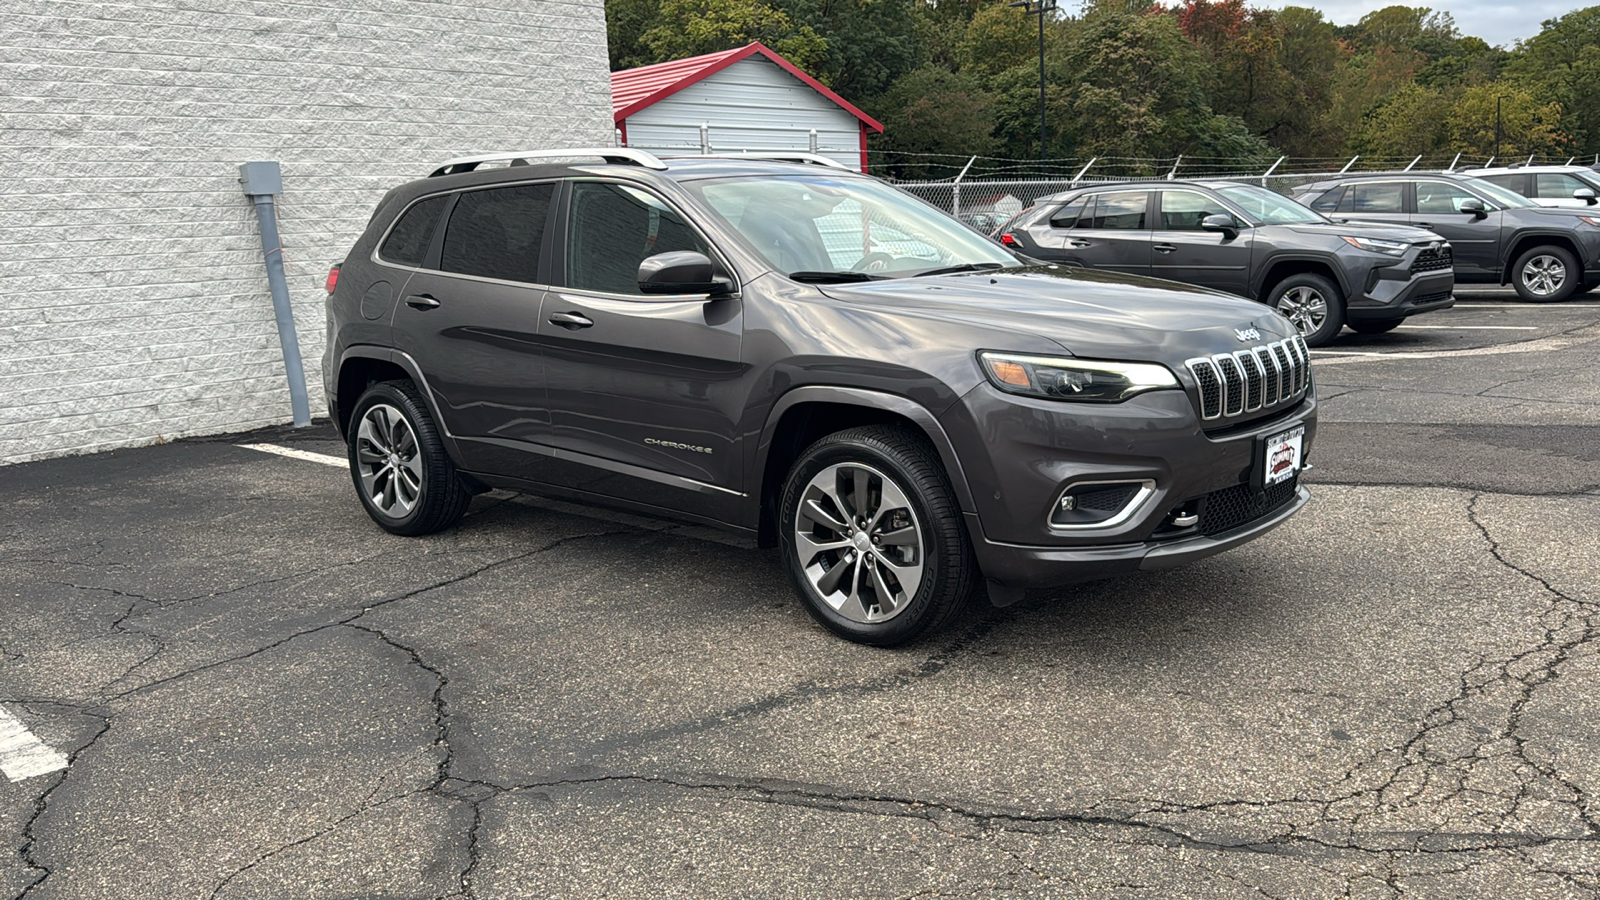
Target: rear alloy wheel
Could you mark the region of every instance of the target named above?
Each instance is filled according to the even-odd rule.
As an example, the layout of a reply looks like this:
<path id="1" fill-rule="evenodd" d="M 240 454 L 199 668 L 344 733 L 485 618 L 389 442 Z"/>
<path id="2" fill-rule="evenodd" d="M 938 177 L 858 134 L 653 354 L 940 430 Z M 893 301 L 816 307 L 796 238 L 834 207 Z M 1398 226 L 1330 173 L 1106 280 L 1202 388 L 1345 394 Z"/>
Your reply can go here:
<path id="1" fill-rule="evenodd" d="M 1342 294 L 1336 285 L 1325 277 L 1310 273 L 1301 273 L 1286 278 L 1277 284 L 1268 295 L 1270 306 L 1290 320 L 1306 344 L 1313 347 L 1325 345 L 1339 333 L 1344 324 L 1344 303 Z"/>
<path id="2" fill-rule="evenodd" d="M 459 478 L 417 388 L 408 381 L 392 381 L 371 385 L 358 401 L 351 418 L 348 452 L 352 478 L 361 502 L 373 520 L 392 533 L 411 536 L 431 533 L 451 526 L 463 517 L 473 492 Z"/>
<path id="3" fill-rule="evenodd" d="M 899 428 L 869 425 L 822 438 L 805 451 L 790 470 L 781 500 L 781 532 L 786 568 L 809 613 L 828 629 L 852 641 L 879 646 L 899 645 L 943 624 L 963 606 L 974 588 L 976 565 L 941 463 L 922 437 Z"/>
<path id="4" fill-rule="evenodd" d="M 1554 302 L 1566 299 L 1578 289 L 1582 275 L 1572 254 L 1564 248 L 1549 245 L 1534 248 L 1522 254 L 1512 268 L 1512 284 L 1522 299 L 1531 302 Z"/>
<path id="5" fill-rule="evenodd" d="M 1348 326 L 1355 332 L 1363 334 L 1382 334 L 1392 331 L 1404 322 L 1403 318 L 1379 321 L 1348 322 Z"/>

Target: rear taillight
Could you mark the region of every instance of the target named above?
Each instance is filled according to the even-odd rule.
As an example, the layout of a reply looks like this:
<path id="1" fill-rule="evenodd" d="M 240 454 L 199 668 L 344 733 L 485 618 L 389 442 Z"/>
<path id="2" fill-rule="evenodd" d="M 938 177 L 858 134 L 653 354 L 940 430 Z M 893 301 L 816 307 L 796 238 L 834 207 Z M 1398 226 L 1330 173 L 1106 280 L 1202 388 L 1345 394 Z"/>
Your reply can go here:
<path id="1" fill-rule="evenodd" d="M 1004 233 L 1000 235 L 1000 241 L 1003 245 L 1010 246 L 1017 246 L 1017 242 L 1013 235 L 1009 233 Z"/>
<path id="2" fill-rule="evenodd" d="M 332 294 L 335 292 L 341 267 L 335 264 L 329 271 L 325 284 L 325 288 L 328 294 Z"/>

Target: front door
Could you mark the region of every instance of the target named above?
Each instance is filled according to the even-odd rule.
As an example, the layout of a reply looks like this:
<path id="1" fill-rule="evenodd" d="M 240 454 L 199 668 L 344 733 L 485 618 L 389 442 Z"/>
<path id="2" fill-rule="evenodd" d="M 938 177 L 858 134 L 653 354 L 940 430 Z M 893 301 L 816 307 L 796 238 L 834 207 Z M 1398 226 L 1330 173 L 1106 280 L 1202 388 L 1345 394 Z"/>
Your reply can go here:
<path id="1" fill-rule="evenodd" d="M 660 197 L 636 186 L 606 181 L 574 181 L 569 186 L 562 272 L 543 306 L 538 336 L 546 354 L 556 477 L 565 486 L 647 504 L 718 514 L 743 486 L 738 424 L 748 387 L 747 370 L 740 362 L 744 301 L 703 295 L 649 296 L 640 293 L 636 278 L 640 261 L 657 253 L 690 250 L 716 257 L 705 238 Z"/>
<path id="2" fill-rule="evenodd" d="M 466 468 L 536 478 L 542 458 L 534 445 L 548 436 L 549 420 L 544 381 L 544 362 L 538 346 L 539 311 L 544 294 L 543 253 L 556 182 L 476 189 L 459 194 L 425 265 L 407 281 L 394 314 L 395 347 L 411 356 L 425 374 L 444 427 L 457 441 Z"/>
<path id="3" fill-rule="evenodd" d="M 1220 214 L 1238 217 L 1215 199 L 1195 191 L 1181 190 L 1160 191 L 1156 228 L 1152 236 L 1152 273 L 1157 277 L 1207 287 L 1241 296 L 1249 295 L 1249 271 L 1253 240 L 1252 231 L 1248 228 L 1230 233 L 1202 230 L 1200 225 L 1206 216 Z"/>
<path id="4" fill-rule="evenodd" d="M 1479 279 L 1498 275 L 1502 212 L 1492 208 L 1493 204 L 1455 184 L 1443 181 L 1416 184 L 1416 213 L 1411 218 L 1411 223 L 1434 232 L 1450 242 L 1455 272 L 1458 277 Z M 1480 218 L 1475 214 L 1462 211 L 1462 205 L 1469 200 L 1478 200 L 1491 208 L 1486 217 Z"/>

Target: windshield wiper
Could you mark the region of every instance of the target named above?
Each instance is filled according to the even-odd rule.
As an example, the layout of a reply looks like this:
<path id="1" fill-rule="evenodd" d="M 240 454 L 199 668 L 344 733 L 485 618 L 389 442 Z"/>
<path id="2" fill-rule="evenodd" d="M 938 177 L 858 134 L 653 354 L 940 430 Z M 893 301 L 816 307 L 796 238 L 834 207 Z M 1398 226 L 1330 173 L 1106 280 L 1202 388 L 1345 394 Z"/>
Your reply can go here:
<path id="1" fill-rule="evenodd" d="M 974 271 L 979 271 L 1005 268 L 1004 264 L 995 262 L 985 262 L 983 263 L 966 263 L 936 268 L 918 272 L 912 277 L 918 277 Z"/>
<path id="2" fill-rule="evenodd" d="M 863 272 L 847 271 L 809 271 L 803 270 L 788 273 L 788 277 L 798 282 L 823 284 L 834 283 L 849 283 L 876 280 L 880 277 Z"/>

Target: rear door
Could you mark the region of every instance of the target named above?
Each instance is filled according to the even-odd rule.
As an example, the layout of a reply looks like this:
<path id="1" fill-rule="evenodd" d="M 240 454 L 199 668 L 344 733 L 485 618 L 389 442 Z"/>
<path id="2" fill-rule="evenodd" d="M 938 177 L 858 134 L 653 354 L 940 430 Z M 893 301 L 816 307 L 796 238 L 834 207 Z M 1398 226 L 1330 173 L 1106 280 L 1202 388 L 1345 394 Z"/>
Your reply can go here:
<path id="1" fill-rule="evenodd" d="M 1254 239 L 1252 230 L 1246 227 L 1230 236 L 1226 233 L 1201 230 L 1200 224 L 1207 215 L 1225 214 L 1238 219 L 1238 215 L 1217 200 L 1198 191 L 1173 189 L 1159 192 L 1156 227 L 1152 235 L 1152 272 L 1155 276 L 1216 289 L 1242 296 L 1248 296 L 1250 263 Z"/>
<path id="2" fill-rule="evenodd" d="M 1498 274 L 1502 215 L 1492 202 L 1473 193 L 1454 183 L 1443 181 L 1424 181 L 1416 184 L 1416 211 L 1412 218 L 1412 224 L 1432 231 L 1450 241 L 1455 271 L 1458 277 L 1479 277 Z M 1480 200 L 1489 210 L 1487 217 L 1481 219 L 1470 213 L 1462 212 L 1462 205 L 1469 200 Z"/>
<path id="3" fill-rule="evenodd" d="M 1409 200 L 1411 184 L 1400 181 L 1359 181 L 1349 183 L 1340 199 L 1336 216 L 1360 221 L 1369 221 L 1400 225 L 1410 224 Z"/>
<path id="4" fill-rule="evenodd" d="M 1089 267 L 1139 275 L 1151 275 L 1151 217 L 1152 191 L 1118 191 L 1095 194 L 1092 207 L 1087 205 L 1065 241 L 1064 259 Z"/>
<path id="5" fill-rule="evenodd" d="M 542 357 L 538 345 L 539 314 L 547 276 L 546 246 L 557 183 L 543 182 L 475 189 L 455 195 L 442 233 L 435 236 L 427 264 L 408 279 L 394 313 L 394 346 L 411 356 L 423 372 L 445 428 L 456 438 L 467 469 L 535 478 L 541 464 L 534 445 L 546 437 L 549 430 Z"/>
<path id="6" fill-rule="evenodd" d="M 557 451 L 551 467 L 557 484 L 646 504 L 717 515 L 743 485 L 737 426 L 748 389 L 747 369 L 740 363 L 744 302 L 737 297 L 643 295 L 636 282 L 640 261 L 658 253 L 693 250 L 719 258 L 705 237 L 662 197 L 637 185 L 601 180 L 568 182 L 556 287 L 548 295 L 538 327 L 540 342 L 546 353 L 552 428 L 550 443 Z"/>

